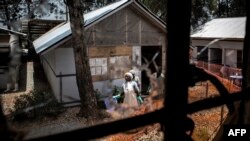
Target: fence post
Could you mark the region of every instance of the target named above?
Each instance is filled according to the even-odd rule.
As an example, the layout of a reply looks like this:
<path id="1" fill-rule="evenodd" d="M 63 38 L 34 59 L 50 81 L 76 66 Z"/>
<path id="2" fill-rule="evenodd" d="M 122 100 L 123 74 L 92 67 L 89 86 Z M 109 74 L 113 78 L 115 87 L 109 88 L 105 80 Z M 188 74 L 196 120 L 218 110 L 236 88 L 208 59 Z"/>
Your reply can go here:
<path id="1" fill-rule="evenodd" d="M 208 82 L 206 82 L 206 99 L 208 96 Z"/>
<path id="2" fill-rule="evenodd" d="M 223 123 L 223 119 L 224 111 L 224 105 L 222 105 L 221 110 L 221 114 L 220 125 L 224 124 Z"/>
<path id="3" fill-rule="evenodd" d="M 62 103 L 63 102 L 62 97 L 62 72 L 60 72 L 59 81 L 59 89 L 60 99 L 60 103 Z"/>

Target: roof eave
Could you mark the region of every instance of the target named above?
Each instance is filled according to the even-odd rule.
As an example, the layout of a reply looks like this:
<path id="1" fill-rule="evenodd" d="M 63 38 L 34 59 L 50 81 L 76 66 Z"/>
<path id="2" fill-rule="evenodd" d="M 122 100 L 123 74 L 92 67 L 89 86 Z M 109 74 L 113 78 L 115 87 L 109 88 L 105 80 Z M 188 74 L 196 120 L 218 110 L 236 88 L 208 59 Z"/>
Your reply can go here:
<path id="1" fill-rule="evenodd" d="M 114 9 L 110 12 L 109 12 L 101 17 L 91 22 L 86 25 L 84 25 L 85 29 L 85 30 L 95 25 L 104 19 L 105 19 L 110 16 L 114 13 L 115 13 L 120 10 L 129 5 L 134 2 L 132 1 L 134 0 L 129 0 L 131 1 L 128 1 L 121 5 L 115 9 Z"/>
<path id="2" fill-rule="evenodd" d="M 45 54 L 51 50 L 61 45 L 66 42 L 70 39 L 71 39 L 71 37 L 73 36 L 70 35 L 66 36 L 66 37 L 51 45 L 50 44 L 50 48 L 46 48 L 46 49 L 40 51 L 38 54 L 42 55 Z"/>
<path id="3" fill-rule="evenodd" d="M 85 24 L 85 29 L 87 29 L 98 23 L 104 19 L 108 17 L 127 6 L 133 3 L 138 9 L 139 7 L 139 10 L 143 11 L 142 13 L 147 17 L 148 17 L 155 23 L 166 33 L 167 33 L 166 28 L 166 23 L 158 17 L 142 4 L 141 3 L 136 1 L 137 0 L 131 0 L 123 4 L 117 8 L 110 12 L 98 19 L 86 25 Z"/>
<path id="4" fill-rule="evenodd" d="M 236 37 L 238 38 L 234 37 L 192 37 L 191 35 L 191 39 L 194 40 L 210 40 L 221 39 L 221 41 L 244 41 L 244 38 Z"/>
<path id="5" fill-rule="evenodd" d="M 99 18 L 89 23 L 84 25 L 85 29 L 86 30 L 91 27 L 98 23 L 104 19 L 110 16 L 120 10 L 129 5 L 133 3 L 135 6 L 139 8 L 139 10 L 143 11 L 142 13 L 147 17 L 148 17 L 155 23 L 156 23 L 163 32 L 167 33 L 166 28 L 166 23 L 163 21 L 149 10 L 144 6 L 140 3 L 134 0 L 130 0 L 128 1 L 111 11 Z M 59 40 L 55 43 L 51 45 L 50 45 L 49 49 L 45 49 L 45 50 L 38 51 L 38 54 L 43 54 L 52 48 L 54 48 L 59 45 L 55 45 L 65 40 L 67 40 L 72 33 L 71 34 L 64 38 Z"/>

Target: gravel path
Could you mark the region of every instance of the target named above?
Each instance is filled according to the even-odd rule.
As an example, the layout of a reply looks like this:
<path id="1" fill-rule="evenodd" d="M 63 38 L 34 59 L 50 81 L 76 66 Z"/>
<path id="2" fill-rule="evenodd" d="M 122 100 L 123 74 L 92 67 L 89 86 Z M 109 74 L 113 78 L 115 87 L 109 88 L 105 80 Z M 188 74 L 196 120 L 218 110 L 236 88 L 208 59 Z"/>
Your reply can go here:
<path id="1" fill-rule="evenodd" d="M 14 103 L 17 97 L 28 94 L 30 91 L 34 89 L 34 81 L 33 77 L 34 71 L 33 62 L 26 62 L 28 63 L 23 63 L 20 68 L 19 88 L 19 91 L 13 92 L 14 91 L 5 92 L 2 89 L 0 92 L 0 97 L 2 101 L 2 107 L 5 114 L 6 115 L 10 114 L 10 110 L 13 109 Z"/>

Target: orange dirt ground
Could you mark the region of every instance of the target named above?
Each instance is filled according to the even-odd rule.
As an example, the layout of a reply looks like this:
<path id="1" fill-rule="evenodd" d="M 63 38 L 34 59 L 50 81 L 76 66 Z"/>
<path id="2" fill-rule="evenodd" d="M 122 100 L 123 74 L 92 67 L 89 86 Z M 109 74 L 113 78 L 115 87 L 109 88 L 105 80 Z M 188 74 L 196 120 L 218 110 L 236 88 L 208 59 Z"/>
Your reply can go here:
<path id="1" fill-rule="evenodd" d="M 195 123 L 195 128 L 192 137 L 195 141 L 204 141 L 211 140 L 215 134 L 217 130 L 225 118 L 228 112 L 226 108 L 223 106 L 219 106 L 221 107 L 217 107 L 210 109 L 198 112 L 191 115 L 190 116 L 193 120 Z M 208 97 L 219 96 L 218 92 L 219 93 L 214 85 L 208 81 L 206 82 L 199 82 L 196 86 L 192 87 L 189 88 L 189 102 L 197 101 L 205 98 Z M 150 125 L 143 128 L 137 129 L 135 133 L 121 133 L 107 137 L 107 141 L 132 141 L 137 140 L 142 136 L 149 134 L 149 132 L 156 131 L 160 132 L 160 127 L 160 124 Z M 210 73 L 219 79 L 227 89 L 230 93 L 240 91 L 240 87 L 237 86 L 232 84 L 231 81 L 222 78 L 211 73 Z M 156 100 L 158 101 L 153 101 L 153 109 L 158 109 L 162 107 L 163 105 L 163 100 Z M 148 112 L 146 107 L 142 106 L 136 113 L 136 115 L 142 114 L 146 112 Z M 206 89 L 208 85 L 208 92 L 206 95 Z"/>

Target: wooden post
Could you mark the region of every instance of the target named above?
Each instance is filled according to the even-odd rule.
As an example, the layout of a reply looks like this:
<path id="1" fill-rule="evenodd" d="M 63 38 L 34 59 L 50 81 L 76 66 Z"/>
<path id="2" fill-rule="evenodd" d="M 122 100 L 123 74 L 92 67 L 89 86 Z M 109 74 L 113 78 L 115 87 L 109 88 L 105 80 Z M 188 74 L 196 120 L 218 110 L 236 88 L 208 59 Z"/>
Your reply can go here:
<path id="1" fill-rule="evenodd" d="M 208 82 L 206 82 L 206 99 L 208 96 Z"/>

